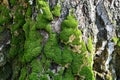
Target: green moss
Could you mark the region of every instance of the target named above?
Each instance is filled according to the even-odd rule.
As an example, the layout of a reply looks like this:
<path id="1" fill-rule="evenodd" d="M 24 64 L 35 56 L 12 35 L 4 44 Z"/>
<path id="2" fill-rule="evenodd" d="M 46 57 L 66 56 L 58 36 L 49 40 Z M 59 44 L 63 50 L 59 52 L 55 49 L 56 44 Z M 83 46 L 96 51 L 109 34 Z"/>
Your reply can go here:
<path id="1" fill-rule="evenodd" d="M 65 29 L 61 31 L 60 35 L 60 39 L 64 42 L 68 42 L 69 41 L 69 37 L 74 33 L 74 30 L 72 29 Z"/>
<path id="2" fill-rule="evenodd" d="M 75 35 L 75 38 L 72 42 L 73 45 L 80 45 L 82 40 L 82 34 L 80 30 L 78 29 L 76 29 L 73 34 Z"/>
<path id="3" fill-rule="evenodd" d="M 23 27 L 20 27 L 24 25 L 24 20 L 19 20 L 18 22 L 12 25 L 10 29 L 11 29 L 11 33 L 13 33 L 17 31 L 19 29 Z"/>
<path id="4" fill-rule="evenodd" d="M 92 39 L 90 36 L 88 39 L 88 44 L 87 45 L 88 51 L 92 53 L 93 52 L 93 48 Z"/>
<path id="5" fill-rule="evenodd" d="M 21 14 L 21 12 L 23 8 L 23 7 L 16 6 L 15 12 L 12 14 L 14 14 L 13 19 L 14 24 L 13 24 L 9 26 L 11 33 L 12 38 L 11 39 L 10 50 L 8 56 L 7 54 L 8 58 L 14 59 L 13 58 L 17 57 L 19 60 L 22 54 L 23 56 L 24 42 L 25 38 L 24 34 L 25 36 L 23 29 L 22 31 L 22 26 L 23 26 L 25 22 L 24 16 L 25 15 Z M 11 13 L 8 12 L 9 13 L 5 15 L 8 16 L 10 15 L 7 15 Z"/>
<path id="6" fill-rule="evenodd" d="M 38 13 L 37 18 L 36 17 L 37 23 L 36 24 L 38 29 L 43 29 L 50 33 L 51 33 L 52 30 L 50 25 L 50 21 L 53 20 L 53 16 L 50 10 L 49 4 L 45 1 L 43 0 L 37 0 L 38 8 L 40 9 L 40 13 Z"/>
<path id="7" fill-rule="evenodd" d="M 9 12 L 10 12 L 8 8 L 6 6 L 2 5 L 0 5 L 0 25 L 2 25 L 6 23 L 9 23 L 10 19 L 10 17 Z"/>
<path id="8" fill-rule="evenodd" d="M 50 60 L 45 60 L 44 64 L 43 62 L 44 66 L 44 70 L 47 71 L 50 67 L 51 63 L 50 65 Z"/>
<path id="9" fill-rule="evenodd" d="M 82 46 L 81 49 L 81 53 L 86 53 L 87 51 L 86 45 L 85 44 L 83 40 L 82 39 L 81 46 Z"/>
<path id="10" fill-rule="evenodd" d="M 82 32 L 78 29 L 75 29 L 74 34 L 76 37 L 81 37 L 82 36 Z"/>
<path id="11" fill-rule="evenodd" d="M 53 17 L 51 12 L 49 8 L 50 7 L 44 7 L 42 8 L 43 12 L 43 17 L 48 20 L 53 20 Z"/>
<path id="12" fill-rule="evenodd" d="M 36 19 L 38 24 L 39 24 L 40 29 L 47 27 L 46 26 L 47 23 L 48 25 L 49 21 L 48 21 L 45 19 L 44 19 L 42 14 L 38 14 L 37 19 Z"/>
<path id="13" fill-rule="evenodd" d="M 50 22 L 44 18 L 42 14 L 38 14 L 37 19 L 37 24 L 36 24 L 38 29 L 43 29 L 50 33 L 51 33 L 52 30 L 50 24 L 49 25 Z"/>
<path id="14" fill-rule="evenodd" d="M 61 5 L 59 4 L 57 4 L 54 8 L 52 12 L 54 16 L 55 16 L 59 17 L 61 13 L 60 14 L 61 10 Z"/>
<path id="15" fill-rule="evenodd" d="M 25 80 L 25 79 L 27 75 L 27 69 L 24 67 L 23 67 L 20 74 L 21 74 L 19 78 L 19 80 Z"/>
<path id="16" fill-rule="evenodd" d="M 42 68 L 42 63 L 37 59 L 36 59 L 31 62 L 32 72 L 38 73 L 42 72 L 43 66 Z"/>
<path id="17" fill-rule="evenodd" d="M 45 19 L 49 20 L 53 20 L 53 17 L 49 7 L 49 5 L 46 1 L 42 0 L 39 0 L 38 3 L 38 4 L 42 11 L 42 15 Z"/>
<path id="18" fill-rule="evenodd" d="M 83 75 L 85 79 L 83 80 L 95 80 L 93 76 L 94 76 L 91 69 L 89 67 L 85 66 L 83 67 L 82 68 L 80 72 L 80 74 L 82 77 Z"/>
<path id="19" fill-rule="evenodd" d="M 16 0 L 10 0 L 10 4 L 13 6 L 16 4 Z"/>
<path id="20" fill-rule="evenodd" d="M 26 17 L 31 17 L 32 15 L 32 7 L 30 5 L 27 9 L 26 13 Z"/>
<path id="21" fill-rule="evenodd" d="M 77 19 L 76 21 L 75 17 L 71 14 L 67 16 L 67 19 L 62 22 L 62 30 L 60 34 L 60 38 L 63 42 L 68 43 L 74 45 L 80 45 L 80 41 L 82 40 L 82 35 L 81 31 L 77 28 L 78 24 Z"/>
<path id="22" fill-rule="evenodd" d="M 117 37 L 113 37 L 112 39 L 115 44 L 117 44 L 117 43 L 119 39 Z"/>
<path id="23" fill-rule="evenodd" d="M 80 38 L 78 37 L 74 39 L 72 43 L 74 45 L 80 45 Z"/>
<path id="24" fill-rule="evenodd" d="M 4 16 L 0 15 L 0 25 L 2 25 L 6 22 L 8 22 L 8 18 Z"/>
<path id="25" fill-rule="evenodd" d="M 71 69 L 67 69 L 64 75 L 63 80 L 74 80 L 74 77 L 72 73 Z"/>
<path id="26" fill-rule="evenodd" d="M 5 5 L 1 5 L 0 3 L 0 10 L 1 10 L 0 14 L 1 14 L 7 17 L 10 17 L 9 13 L 10 11 Z"/>
<path id="27" fill-rule="evenodd" d="M 31 21 L 30 20 L 26 20 L 26 22 L 23 26 L 23 31 L 24 29 L 26 39 L 30 37 L 29 36 L 30 24 Z"/>
<path id="28" fill-rule="evenodd" d="M 54 74 L 54 75 L 53 79 L 56 80 L 63 80 L 63 74 L 64 70 L 62 68 L 60 71 L 59 70 L 57 74 Z"/>
<path id="29" fill-rule="evenodd" d="M 120 41 L 118 41 L 117 45 L 120 47 Z"/>
<path id="30" fill-rule="evenodd" d="M 38 73 L 34 73 L 34 72 L 29 75 L 29 80 L 39 80 L 39 78 Z"/>
<path id="31" fill-rule="evenodd" d="M 12 36 L 11 45 L 11 46 L 8 57 L 11 58 L 13 58 L 17 55 L 23 53 L 23 49 L 24 41 L 24 33 L 22 33 L 20 32 L 18 36 Z"/>
<path id="32" fill-rule="evenodd" d="M 41 49 L 42 49 L 40 45 L 42 44 L 40 44 L 41 40 L 41 39 L 37 40 L 35 42 L 31 41 L 27 40 L 29 41 L 25 41 L 25 48 L 23 49 L 25 49 L 23 58 L 25 62 L 29 62 L 30 61 L 36 57 L 41 53 Z"/>
<path id="33" fill-rule="evenodd" d="M 61 51 L 59 47 L 57 42 L 56 35 L 54 34 L 50 34 L 50 37 L 45 46 L 44 50 L 46 57 L 52 59 L 57 63 L 61 63 Z"/>
<path id="34" fill-rule="evenodd" d="M 24 46 L 24 51 L 23 60 L 24 62 L 28 62 L 32 60 L 34 58 L 38 56 L 41 52 L 42 47 L 41 46 L 42 37 L 40 33 L 36 31 L 36 27 L 34 22 L 30 22 L 30 26 L 27 22 L 23 27 L 23 28 L 25 32 L 26 40 Z"/>
<path id="35" fill-rule="evenodd" d="M 31 62 L 31 67 L 32 71 L 29 76 L 29 80 L 39 80 L 40 78 L 40 74 L 41 74 L 43 70 L 42 63 L 39 61 L 41 60 L 35 59 Z"/>
<path id="36" fill-rule="evenodd" d="M 25 21 L 24 16 L 22 13 L 23 6 L 22 8 L 22 6 L 18 6 L 15 12 L 14 17 L 14 22 L 19 22 L 21 19 L 21 21 Z"/>
<path id="37" fill-rule="evenodd" d="M 63 80 L 61 75 L 55 75 L 54 78 L 54 80 Z"/>
<path id="38" fill-rule="evenodd" d="M 40 80 L 49 80 L 48 77 L 48 75 L 46 73 L 45 75 L 41 75 L 40 78 Z"/>
<path id="39" fill-rule="evenodd" d="M 83 66 L 85 66 L 89 68 L 89 70 L 88 68 L 89 74 L 86 74 L 88 73 L 81 75 L 81 74 L 79 75 L 82 79 L 85 75 L 85 77 L 88 76 L 85 80 L 93 80 L 94 76 L 93 77 L 92 66 L 92 55 L 91 53 L 88 57 L 88 51 L 91 52 L 93 51 L 92 40 L 91 36 L 90 38 L 89 36 L 88 43 L 87 45 L 86 45 L 82 38 L 82 32 L 78 29 L 77 25 L 78 27 L 78 23 L 74 16 L 71 14 L 70 13 L 64 21 L 63 20 L 61 27 L 62 25 L 62 30 L 60 34 L 60 40 L 63 41 L 61 42 L 65 44 L 65 46 L 71 47 L 71 52 L 67 50 L 69 49 L 65 49 L 65 52 L 63 49 L 62 58 L 62 62 L 65 64 L 69 63 L 70 65 L 66 67 L 71 68 L 73 74 L 71 75 L 76 75 L 76 74 L 78 75 L 81 71 Z M 68 78 L 66 79 L 65 77 L 65 80 L 71 80 Z M 83 72 L 86 71 L 86 72 L 88 71 L 84 69 Z M 73 78 L 72 80 L 74 80 Z"/>
<path id="40" fill-rule="evenodd" d="M 77 54 L 73 53 L 73 60 L 71 65 L 72 71 L 75 75 L 76 74 L 80 71 L 81 64 L 82 66 L 85 62 L 84 61 L 84 55 L 80 53 L 81 54 Z"/>
<path id="41" fill-rule="evenodd" d="M 13 64 L 12 69 L 13 70 L 12 73 L 11 79 L 16 80 L 17 80 L 21 69 L 21 65 L 19 61 L 17 60 L 19 59 L 16 59 L 11 62 L 13 62 L 12 66 Z M 17 56 L 17 58 L 18 58 L 18 57 Z"/>
<path id="42" fill-rule="evenodd" d="M 63 21 L 61 25 L 62 25 L 62 29 L 67 28 L 69 28 L 76 29 L 78 25 L 78 22 L 73 15 L 68 15 L 66 19 Z"/>
<path id="43" fill-rule="evenodd" d="M 48 6 L 47 2 L 43 0 L 37 0 L 38 2 L 38 4 L 40 8 L 43 7 L 44 7 Z"/>
<path id="44" fill-rule="evenodd" d="M 115 37 L 112 39 L 115 44 L 120 47 L 120 38 Z"/>
<path id="45" fill-rule="evenodd" d="M 73 58 L 72 55 L 72 51 L 67 47 L 65 47 L 62 53 L 62 64 L 64 65 L 72 62 Z"/>
<path id="46" fill-rule="evenodd" d="M 23 25 L 23 24 L 16 23 L 18 24 L 13 24 L 11 27 L 11 32 L 12 36 L 11 41 L 11 46 L 8 56 L 8 58 L 13 58 L 17 55 L 19 54 L 19 55 L 24 52 L 23 51 L 24 46 L 23 48 L 24 44 L 24 33 L 22 29 L 21 30 L 20 26 Z M 21 22 L 20 21 L 20 23 L 21 23 Z"/>

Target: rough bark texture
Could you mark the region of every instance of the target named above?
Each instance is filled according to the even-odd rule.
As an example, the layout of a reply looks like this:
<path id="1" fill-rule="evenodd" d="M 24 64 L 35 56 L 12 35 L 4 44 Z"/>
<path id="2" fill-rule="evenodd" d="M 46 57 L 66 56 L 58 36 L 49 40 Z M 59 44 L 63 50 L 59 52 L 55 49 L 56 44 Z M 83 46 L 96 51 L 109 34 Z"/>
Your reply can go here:
<path id="1" fill-rule="evenodd" d="M 120 1 L 118 0 L 17 0 L 0 0 L 0 80 L 119 80 L 120 78 L 120 38 Z"/>

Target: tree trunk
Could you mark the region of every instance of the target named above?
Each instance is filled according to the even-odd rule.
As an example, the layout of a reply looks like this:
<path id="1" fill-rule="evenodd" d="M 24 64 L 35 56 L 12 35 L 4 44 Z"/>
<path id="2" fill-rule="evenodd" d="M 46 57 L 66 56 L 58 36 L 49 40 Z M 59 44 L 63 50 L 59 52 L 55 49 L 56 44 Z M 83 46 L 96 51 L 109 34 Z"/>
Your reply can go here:
<path id="1" fill-rule="evenodd" d="M 118 0 L 17 0 L 19 1 L 13 0 L 0 0 L 0 80 L 120 80 L 120 62 L 119 64 L 120 57 L 120 39 L 119 41 L 120 34 L 119 30 L 120 22 L 120 1 Z"/>

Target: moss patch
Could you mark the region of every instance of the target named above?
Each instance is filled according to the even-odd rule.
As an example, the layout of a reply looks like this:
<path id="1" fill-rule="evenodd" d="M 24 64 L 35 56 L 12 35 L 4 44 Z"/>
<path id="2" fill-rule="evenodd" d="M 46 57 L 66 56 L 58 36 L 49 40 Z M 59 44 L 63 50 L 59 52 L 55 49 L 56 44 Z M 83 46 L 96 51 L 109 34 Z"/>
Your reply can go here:
<path id="1" fill-rule="evenodd" d="M 67 28 L 69 28 L 76 29 L 78 25 L 78 22 L 72 14 L 71 14 L 69 15 L 68 15 L 66 19 L 62 22 L 62 29 Z"/>
<path id="2" fill-rule="evenodd" d="M 62 30 L 60 34 L 60 37 L 61 41 L 65 46 L 65 51 L 64 49 L 62 55 L 63 63 L 66 64 L 67 64 L 67 68 L 71 68 L 72 73 L 74 76 L 77 75 L 86 80 L 94 80 L 94 77 L 93 72 L 91 67 L 92 63 L 92 51 L 93 53 L 92 39 L 93 38 L 89 37 L 88 42 L 88 44 L 86 45 L 82 38 L 82 32 L 78 29 L 77 25 L 78 27 L 78 23 L 74 16 L 71 14 L 70 13 L 64 21 L 63 20 L 61 27 L 62 25 Z M 86 73 L 88 69 L 89 73 L 90 74 L 84 73 L 84 70 Z M 90 52 L 90 56 L 88 56 L 88 51 Z M 86 67 L 88 68 L 83 69 L 83 66 Z M 71 78 L 72 79 L 67 78 L 67 79 L 71 80 L 75 80 Z M 67 49 L 66 47 L 67 45 Z M 69 77 L 71 77 L 70 75 Z"/>
<path id="3" fill-rule="evenodd" d="M 9 14 L 10 10 L 5 6 L 0 4 L 0 25 L 2 25 L 6 23 L 6 24 L 9 23 L 10 19 L 10 15 Z"/>
<path id="4" fill-rule="evenodd" d="M 27 75 L 27 71 L 26 67 L 24 67 L 21 69 L 21 73 L 19 74 L 21 74 L 19 78 L 19 80 L 25 80 Z"/>
<path id="5" fill-rule="evenodd" d="M 25 32 L 26 39 L 24 47 L 24 51 L 23 60 L 24 62 L 28 62 L 32 60 L 34 58 L 38 56 L 41 52 L 42 47 L 41 46 L 42 37 L 40 33 L 38 31 L 37 33 L 35 22 L 27 21 L 27 22 L 23 27 L 23 28 Z"/>
<path id="6" fill-rule="evenodd" d="M 47 42 L 44 49 L 45 54 L 47 58 L 52 59 L 57 63 L 61 63 L 61 51 L 58 45 L 57 41 L 56 34 L 50 34 L 49 40 Z"/>
<path id="7" fill-rule="evenodd" d="M 92 71 L 89 67 L 85 66 L 81 69 L 80 74 L 84 79 L 85 80 L 95 80 L 93 76 L 93 75 Z"/>
<path id="8" fill-rule="evenodd" d="M 54 16 L 55 16 L 59 17 L 61 13 L 60 14 L 61 10 L 61 6 L 62 5 L 59 4 L 55 5 L 55 6 L 52 12 Z"/>

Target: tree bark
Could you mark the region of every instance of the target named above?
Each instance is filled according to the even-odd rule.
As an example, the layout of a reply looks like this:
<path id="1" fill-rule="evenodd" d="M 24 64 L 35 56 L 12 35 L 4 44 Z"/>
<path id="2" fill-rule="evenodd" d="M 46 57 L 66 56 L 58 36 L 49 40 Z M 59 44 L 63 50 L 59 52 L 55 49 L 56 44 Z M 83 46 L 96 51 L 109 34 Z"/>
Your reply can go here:
<path id="1" fill-rule="evenodd" d="M 1 0 L 0 3 L 0 80 L 120 80 L 120 62 L 119 64 L 120 57 L 120 39 L 119 41 L 120 33 L 119 23 L 120 21 L 120 0 L 17 0 L 19 1 L 13 0 Z"/>

